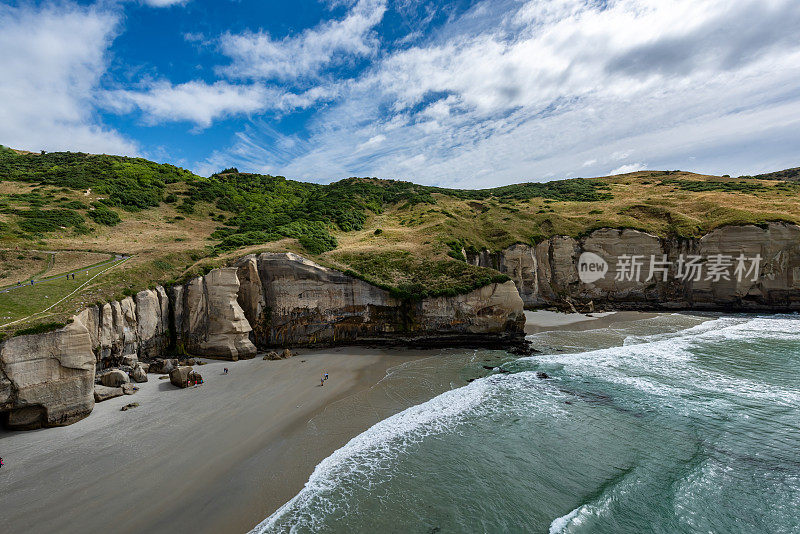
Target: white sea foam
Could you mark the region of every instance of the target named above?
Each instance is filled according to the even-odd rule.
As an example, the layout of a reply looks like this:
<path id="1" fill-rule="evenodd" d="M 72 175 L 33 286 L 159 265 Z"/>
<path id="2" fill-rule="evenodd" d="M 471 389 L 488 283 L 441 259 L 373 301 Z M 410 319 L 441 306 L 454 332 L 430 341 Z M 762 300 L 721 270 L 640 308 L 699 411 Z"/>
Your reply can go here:
<path id="1" fill-rule="evenodd" d="M 369 484 L 377 477 L 391 477 L 394 460 L 410 447 L 429 436 L 454 431 L 462 421 L 475 416 L 490 417 L 516 410 L 527 415 L 537 411 L 553 418 L 566 416 L 567 412 L 562 402 L 544 402 L 546 398 L 559 399 L 567 396 L 552 385 L 556 381 L 541 381 L 532 371 L 506 375 L 495 375 L 477 380 L 466 386 L 446 392 L 422 404 L 411 407 L 378 423 L 350 441 L 318 465 L 301 491 L 251 532 L 256 533 L 291 530 L 299 526 L 313 530 L 321 524 L 322 517 L 315 517 L 314 510 L 329 514 L 349 506 L 346 498 L 347 486 L 354 483 Z"/>
<path id="2" fill-rule="evenodd" d="M 342 503 L 342 499 L 337 499 L 337 505 L 325 498 L 325 494 L 336 489 L 342 477 L 362 473 L 367 477 L 387 467 L 389 462 L 408 447 L 429 435 L 446 431 L 458 424 L 460 416 L 480 405 L 493 387 L 491 380 L 481 379 L 461 388 L 447 392 L 425 403 L 407 409 L 378 423 L 349 442 L 317 465 L 305 486 L 296 496 L 255 528 L 252 532 L 261 533 L 288 526 L 283 524 L 287 519 L 289 523 L 299 522 L 313 529 L 317 520 L 310 511 L 311 501 L 323 501 L 314 503 L 316 507 L 320 506 L 330 512 L 331 508 Z"/>
<path id="3" fill-rule="evenodd" d="M 369 485 L 377 477 L 391 477 L 394 460 L 402 453 L 428 436 L 454 431 L 460 423 L 475 415 L 486 416 L 518 410 L 547 411 L 546 415 L 555 419 L 569 413 L 560 397 L 567 395 L 558 389 L 559 380 L 538 381 L 533 371 L 508 375 L 499 375 L 477 380 L 467 386 L 447 392 L 423 404 L 412 407 L 377 424 L 353 439 L 319 464 L 301 492 L 254 529 L 255 533 L 301 528 L 315 530 L 322 524 L 323 515 L 346 512 L 351 505 L 346 488 L 354 484 Z M 668 334 L 628 336 L 622 346 L 569 354 L 538 355 L 520 360 L 560 365 L 568 377 L 580 378 L 590 377 L 646 392 L 646 398 L 660 398 L 658 404 L 682 407 L 686 410 L 714 410 L 716 402 L 732 402 L 714 399 L 714 393 L 723 390 L 731 394 L 725 398 L 756 398 L 776 403 L 796 406 L 800 401 L 800 389 L 790 389 L 713 371 L 711 367 L 697 365 L 697 356 L 691 351 L 703 344 L 756 341 L 760 339 L 800 341 L 800 318 L 795 316 L 759 317 L 721 317 Z M 608 495 L 586 504 L 551 522 L 550 532 L 568 532 L 596 518 L 609 507 Z M 705 403 L 696 402 L 697 394 L 709 397 Z"/>
<path id="4" fill-rule="evenodd" d="M 583 506 L 574 509 L 566 515 L 559 517 L 552 521 L 549 530 L 549 534 L 560 534 L 565 532 L 567 528 L 570 524 L 578 515 L 582 511 Z"/>
<path id="5" fill-rule="evenodd" d="M 622 346 L 577 353 L 542 355 L 526 358 L 530 361 L 539 363 L 544 362 L 561 364 L 569 375 L 576 377 L 589 376 L 638 389 L 650 395 L 671 400 L 689 398 L 699 393 L 712 395 L 722 389 L 744 399 L 764 400 L 778 405 L 795 406 L 800 402 L 800 389 L 776 386 L 742 376 L 734 376 L 713 371 L 697 365 L 697 357 L 692 350 L 705 344 L 716 345 L 733 342 L 800 341 L 800 317 L 793 315 L 772 317 L 757 317 L 739 316 L 718 318 L 677 332 L 644 336 L 628 336 Z"/>

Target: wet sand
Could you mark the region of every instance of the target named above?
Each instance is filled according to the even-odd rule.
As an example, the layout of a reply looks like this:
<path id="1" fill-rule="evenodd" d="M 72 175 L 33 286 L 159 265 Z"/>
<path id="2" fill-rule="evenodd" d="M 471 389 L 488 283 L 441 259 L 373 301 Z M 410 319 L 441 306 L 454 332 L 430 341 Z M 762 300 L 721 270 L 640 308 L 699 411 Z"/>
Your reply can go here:
<path id="1" fill-rule="evenodd" d="M 660 314 L 656 312 L 622 311 L 600 312 L 586 314 L 576 313 L 564 313 L 545 310 L 538 310 L 534 311 L 526 311 L 526 320 L 525 333 L 529 335 L 545 331 L 560 330 L 577 331 L 604 328 L 618 322 L 623 322 L 653 317 Z"/>

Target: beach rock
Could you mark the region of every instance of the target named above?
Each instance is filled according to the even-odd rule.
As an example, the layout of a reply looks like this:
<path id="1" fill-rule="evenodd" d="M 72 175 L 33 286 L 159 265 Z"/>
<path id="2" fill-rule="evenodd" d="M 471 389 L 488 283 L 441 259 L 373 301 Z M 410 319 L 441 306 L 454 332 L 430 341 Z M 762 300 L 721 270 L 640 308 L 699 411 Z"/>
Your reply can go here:
<path id="1" fill-rule="evenodd" d="M 127 411 L 134 408 L 139 407 L 139 403 L 135 402 L 134 403 L 130 403 L 126 405 L 121 408 L 121 411 Z"/>
<path id="2" fill-rule="evenodd" d="M 239 282 L 237 276 L 237 268 L 212 269 L 207 275 L 193 279 L 174 295 L 181 300 L 175 307 L 175 330 L 181 332 L 180 340 L 186 351 L 207 357 L 234 360 L 252 358 L 256 355 L 256 348 L 250 339 L 251 328 L 238 301 Z"/>
<path id="3" fill-rule="evenodd" d="M 288 359 L 292 357 L 293 355 L 292 351 L 291 350 L 287 348 L 282 352 L 282 359 Z"/>
<path id="4" fill-rule="evenodd" d="M 126 383 L 121 386 L 121 389 L 124 395 L 132 395 L 138 391 L 138 387 L 131 383 Z"/>
<path id="5" fill-rule="evenodd" d="M 147 382 L 148 380 L 147 374 L 145 370 L 142 365 L 138 365 L 130 372 L 130 378 L 135 382 L 140 383 Z"/>
<path id="6" fill-rule="evenodd" d="M 551 377 L 546 373 L 541 371 L 537 371 L 535 374 L 536 378 L 541 379 L 548 379 Z"/>
<path id="7" fill-rule="evenodd" d="M 102 375 L 101 380 L 102 385 L 108 387 L 118 387 L 129 382 L 129 378 L 127 374 L 123 371 L 119 370 L 112 370 Z"/>
<path id="8" fill-rule="evenodd" d="M 196 376 L 191 367 L 184 366 L 175 368 L 169 375 L 169 380 L 172 385 L 181 388 L 189 387 L 189 383 Z"/>
<path id="9" fill-rule="evenodd" d="M 0 411 L 8 411 L 8 427 L 19 429 L 66 425 L 81 419 L 90 413 L 94 405 L 94 388 L 95 356 L 92 350 L 92 342 L 87 328 L 77 319 L 63 328 L 47 333 L 13 337 L 0 344 Z"/>
<path id="10" fill-rule="evenodd" d="M 175 359 L 159 359 L 151 363 L 149 367 L 149 372 L 157 374 L 168 374 L 178 365 L 178 361 Z"/>
<path id="11" fill-rule="evenodd" d="M 169 342 L 169 300 L 163 287 L 158 286 L 154 289 L 142 291 L 136 294 L 135 299 L 136 308 L 138 345 L 139 349 L 138 354 L 139 358 L 151 358 L 162 355 Z"/>
<path id="12" fill-rule="evenodd" d="M 264 355 L 263 360 L 277 360 L 281 359 L 280 355 L 275 351 L 269 351 Z"/>
<path id="13" fill-rule="evenodd" d="M 116 387 L 108 387 L 100 385 L 95 385 L 94 390 L 94 398 L 95 402 L 102 402 L 109 399 L 121 396 L 124 394 L 122 388 Z"/>

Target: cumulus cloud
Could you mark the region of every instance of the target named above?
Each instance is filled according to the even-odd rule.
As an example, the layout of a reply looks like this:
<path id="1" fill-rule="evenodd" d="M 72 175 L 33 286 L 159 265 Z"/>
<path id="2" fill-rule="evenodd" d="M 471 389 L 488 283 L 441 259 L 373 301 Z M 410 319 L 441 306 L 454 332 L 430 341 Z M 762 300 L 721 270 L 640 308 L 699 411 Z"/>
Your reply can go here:
<path id="1" fill-rule="evenodd" d="M 143 90 L 116 90 L 107 92 L 104 97 L 105 106 L 118 112 L 130 112 L 135 106 L 143 112 L 148 122 L 153 123 L 176 121 L 188 121 L 202 127 L 208 127 L 216 119 L 264 110 L 269 106 L 269 102 L 277 99 L 281 95 L 272 95 L 265 87 L 258 85 L 234 85 L 222 81 L 211 84 L 199 81 L 192 81 L 176 85 L 163 80 L 149 83 Z"/>
<path id="2" fill-rule="evenodd" d="M 220 38 L 221 52 L 232 59 L 231 64 L 218 70 L 231 78 L 247 78 L 288 80 L 315 75 L 322 69 L 339 60 L 343 61 L 351 57 L 368 57 L 377 47 L 377 39 L 372 30 L 381 21 L 386 10 L 386 0 L 359 0 L 342 20 L 325 21 L 317 27 L 306 30 L 297 35 L 276 39 L 264 32 L 227 33 Z"/>
<path id="3" fill-rule="evenodd" d="M 44 7 L 14 7 L 0 5 L 0 99 L 4 103 L 0 108 L 0 143 L 31 150 L 65 149 L 129 154 L 138 152 L 136 145 L 118 133 L 103 126 L 92 113 L 94 94 L 107 64 L 106 51 L 114 37 L 119 20 L 117 13 L 68 4 L 58 4 Z"/>
<path id="4" fill-rule="evenodd" d="M 317 114 L 302 149 L 285 150 L 272 141 L 261 143 L 263 133 L 258 126 L 241 133 L 236 146 L 250 146 L 248 152 L 232 148 L 242 165 L 307 178 L 376 175 L 458 186 L 480 186 L 557 176 L 600 174 L 643 166 L 675 168 L 692 156 L 706 171 L 755 171 L 761 165 L 789 166 L 800 145 L 800 138 L 789 133 L 800 125 L 800 46 L 794 29 L 800 25 L 800 4 L 793 0 L 674 0 L 617 0 L 605 3 L 574 0 L 534 1 L 524 3 L 484 1 L 429 41 L 384 55 L 358 79 L 342 88 L 336 104 Z M 497 7 L 507 8 L 498 23 Z"/>
<path id="5" fill-rule="evenodd" d="M 221 81 L 210 83 L 196 80 L 179 84 L 173 84 L 165 79 L 146 83 L 138 89 L 122 89 L 105 91 L 100 102 L 107 109 L 120 113 L 128 113 L 138 108 L 142 113 L 147 124 L 183 121 L 190 122 L 201 128 L 207 128 L 216 120 L 267 111 L 285 112 L 307 107 L 320 100 L 332 98 L 336 93 L 336 88 L 316 87 L 300 93 L 287 92 L 258 83 L 242 85 Z"/>

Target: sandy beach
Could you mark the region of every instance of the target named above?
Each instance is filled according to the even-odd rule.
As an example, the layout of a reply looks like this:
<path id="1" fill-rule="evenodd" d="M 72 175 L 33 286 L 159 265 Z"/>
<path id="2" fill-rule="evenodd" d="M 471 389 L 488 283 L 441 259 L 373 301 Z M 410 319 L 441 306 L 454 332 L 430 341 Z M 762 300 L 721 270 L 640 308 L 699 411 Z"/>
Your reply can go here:
<path id="1" fill-rule="evenodd" d="M 98 403 L 90 417 L 68 427 L 22 432 L 0 431 L 0 453 L 6 464 L 0 473 L 0 503 L 4 532 L 16 533 L 109 531 L 118 532 L 247 532 L 299 492 L 318 463 L 359 433 L 395 413 L 462 385 L 484 367 L 480 364 L 514 357 L 502 351 L 460 349 L 438 350 L 390 350 L 344 347 L 315 351 L 303 350 L 292 359 L 277 361 L 252 360 L 236 362 L 207 361 L 206 365 L 196 367 L 204 376 L 205 385 L 181 391 L 152 373 L 136 394 Z M 528 311 L 528 334 L 548 330 L 584 330 L 644 316 L 636 311 L 587 315 Z M 141 406 L 124 412 L 119 409 L 131 401 Z M 324 371 L 331 376 L 323 388 L 318 385 Z"/>
<path id="2" fill-rule="evenodd" d="M 109 531 L 116 532 L 246 532 L 300 490 L 316 464 L 349 439 L 375 422 L 371 416 L 352 421 L 346 432 L 314 433 L 313 442 L 307 443 L 308 423 L 327 406 L 378 383 L 390 368 L 430 355 L 423 351 L 388 351 L 351 348 L 314 352 L 305 351 L 290 360 L 276 361 L 211 362 L 198 368 L 204 376 L 205 385 L 181 391 L 152 373 L 136 394 L 98 403 L 90 417 L 68 427 L 26 432 L 0 431 L 0 453 L 6 465 L 0 473 L 0 507 L 4 533 Z M 140 407 L 123 412 L 119 408 L 136 401 Z M 320 388 L 319 377 L 327 371 L 331 378 Z M 230 374 L 223 375 L 223 367 L 230 368 Z"/>

